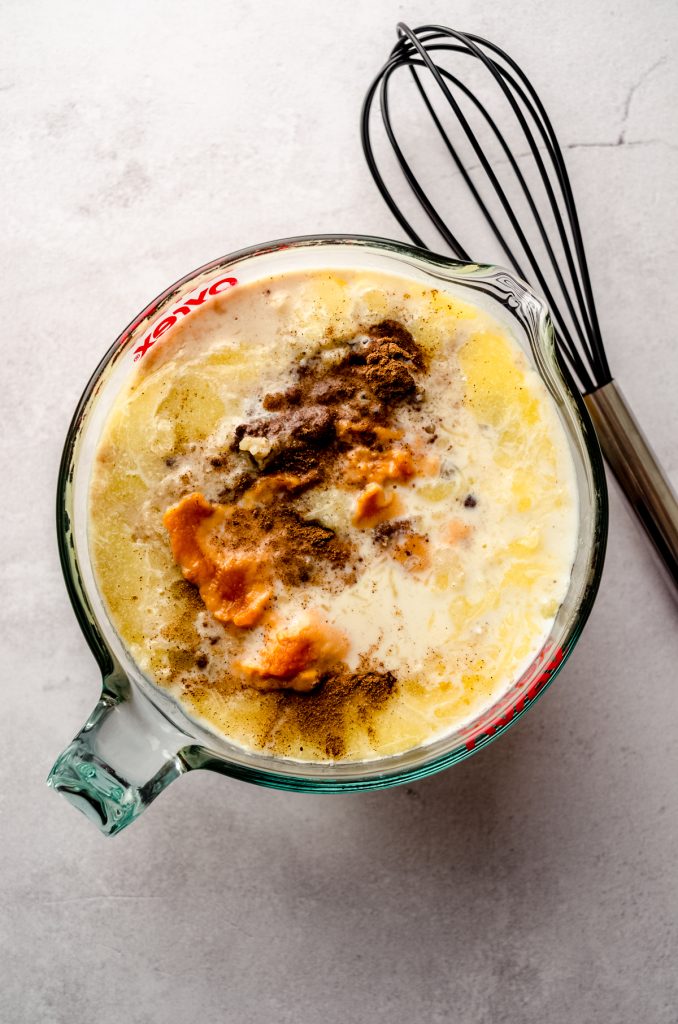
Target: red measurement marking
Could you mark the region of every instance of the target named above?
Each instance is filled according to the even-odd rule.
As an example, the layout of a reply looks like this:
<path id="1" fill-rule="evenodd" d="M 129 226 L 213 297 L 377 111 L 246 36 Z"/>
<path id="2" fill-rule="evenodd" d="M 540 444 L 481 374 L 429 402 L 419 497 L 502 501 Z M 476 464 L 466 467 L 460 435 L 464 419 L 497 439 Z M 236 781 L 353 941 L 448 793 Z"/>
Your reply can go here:
<path id="1" fill-rule="evenodd" d="M 144 356 L 149 349 L 168 331 L 174 326 L 180 316 L 187 316 L 204 303 L 207 299 L 218 295 L 237 284 L 237 279 L 233 277 L 225 277 L 217 280 L 210 285 L 203 288 L 197 295 L 183 300 L 183 304 L 172 310 L 170 314 L 157 323 L 151 332 L 144 338 L 142 342 L 134 351 L 134 360 L 136 361 Z"/>
<path id="2" fill-rule="evenodd" d="M 550 679 L 555 669 L 562 663 L 565 655 L 561 647 L 553 649 L 549 660 L 514 705 L 510 706 L 505 713 L 492 719 L 481 720 L 477 727 L 476 732 L 465 741 L 466 750 L 472 751 L 481 738 L 493 736 L 497 730 L 508 724 L 513 718 L 524 710 L 526 705 L 534 699 Z M 542 663 L 547 658 L 547 653 L 543 652 L 541 658 Z"/>

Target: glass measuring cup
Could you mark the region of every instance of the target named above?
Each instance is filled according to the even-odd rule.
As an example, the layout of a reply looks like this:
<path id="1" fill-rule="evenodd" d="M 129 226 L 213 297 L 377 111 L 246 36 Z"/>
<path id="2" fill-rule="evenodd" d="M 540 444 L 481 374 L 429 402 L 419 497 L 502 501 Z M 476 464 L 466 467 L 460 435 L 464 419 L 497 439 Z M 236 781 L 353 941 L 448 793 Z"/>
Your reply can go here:
<path id="1" fill-rule="evenodd" d="M 601 577 L 607 530 L 607 501 L 603 466 L 595 434 L 580 395 L 556 359 L 551 326 L 544 304 L 510 273 L 494 267 L 456 262 L 397 242 L 361 236 L 311 236 L 278 241 L 244 250 L 213 262 L 184 277 L 152 302 L 123 332 L 98 365 L 79 402 L 67 436 L 58 483 L 57 514 L 59 549 L 66 585 L 78 620 L 102 673 L 101 699 L 81 731 L 55 762 L 47 782 L 92 819 L 106 835 L 114 835 L 136 818 L 169 783 L 189 770 L 202 768 L 270 787 L 309 792 L 340 792 L 383 788 L 427 776 L 468 757 L 503 732 L 526 711 L 557 674 L 576 643 L 590 611 Z M 214 296 L 269 275 L 320 268 L 343 268 L 390 271 L 447 291 L 487 310 L 511 332 L 547 385 L 565 431 L 575 467 L 579 501 L 578 545 L 568 591 L 544 646 L 523 675 L 489 709 L 445 737 L 402 753 L 366 762 L 304 763 L 242 749 L 193 720 L 167 692 L 156 686 L 140 671 L 109 619 L 96 585 L 87 544 L 88 493 L 92 464 L 100 433 L 117 395 L 138 361 L 179 323 Z"/>

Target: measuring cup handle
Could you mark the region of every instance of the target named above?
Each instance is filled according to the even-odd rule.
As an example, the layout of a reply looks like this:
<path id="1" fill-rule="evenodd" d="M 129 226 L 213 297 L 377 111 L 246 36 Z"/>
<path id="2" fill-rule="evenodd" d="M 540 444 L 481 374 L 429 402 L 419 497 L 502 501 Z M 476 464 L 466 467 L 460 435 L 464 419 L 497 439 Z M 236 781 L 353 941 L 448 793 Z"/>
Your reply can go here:
<path id="1" fill-rule="evenodd" d="M 125 688 L 108 687 L 104 683 L 104 690 L 96 707 L 81 731 L 57 759 L 48 777 L 48 785 L 61 793 L 99 827 L 105 835 L 114 835 L 133 822 L 165 788 L 189 768 L 182 756 L 182 747 L 191 740 L 160 716 L 146 699 L 129 685 Z"/>

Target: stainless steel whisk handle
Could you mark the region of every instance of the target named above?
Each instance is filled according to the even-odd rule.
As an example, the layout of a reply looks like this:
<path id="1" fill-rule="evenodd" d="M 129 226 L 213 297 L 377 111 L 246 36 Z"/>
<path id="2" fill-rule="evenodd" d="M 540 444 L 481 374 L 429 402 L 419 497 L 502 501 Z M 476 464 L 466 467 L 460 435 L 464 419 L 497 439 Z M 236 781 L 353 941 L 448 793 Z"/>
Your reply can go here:
<path id="1" fill-rule="evenodd" d="M 678 592 L 678 499 L 616 382 L 612 381 L 585 395 L 584 400 L 593 421 L 603 453 L 616 478 L 660 557 L 674 586 Z"/>

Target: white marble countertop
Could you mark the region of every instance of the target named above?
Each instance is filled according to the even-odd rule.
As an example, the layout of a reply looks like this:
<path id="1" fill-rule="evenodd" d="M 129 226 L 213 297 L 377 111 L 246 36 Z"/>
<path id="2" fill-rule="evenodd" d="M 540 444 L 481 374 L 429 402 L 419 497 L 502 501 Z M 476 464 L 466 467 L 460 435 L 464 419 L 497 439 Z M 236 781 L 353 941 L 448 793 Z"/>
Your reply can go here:
<path id="1" fill-rule="evenodd" d="M 612 488 L 609 552 L 599 599 L 578 647 L 553 689 L 506 737 L 455 769 L 408 788 L 360 796 L 298 796 L 267 791 L 205 773 L 192 773 L 170 788 L 137 824 L 109 841 L 43 784 L 54 757 L 84 721 L 98 695 L 97 672 L 68 603 L 58 564 L 53 516 L 57 463 L 72 409 L 92 368 L 124 324 L 169 282 L 206 260 L 251 243 L 292 234 L 344 231 L 402 237 L 371 183 L 359 149 L 358 113 L 365 86 L 393 43 L 395 21 L 450 23 L 494 39 L 520 60 L 538 87 L 564 144 L 584 227 L 604 337 L 615 371 L 674 483 L 678 481 L 677 351 L 678 9 L 673 0 L 496 4 L 377 0 L 328 5 L 306 0 L 224 3 L 42 3 L 2 4 L 2 106 L 3 498 L 1 625 L 4 743 L 0 780 L 0 1018 L 3 1022 L 133 1024 L 185 1019 L 243 1024 L 344 1024 L 348 1022 L 674 1022 L 678 1019 L 678 823 L 678 609 L 655 569 L 644 540 Z"/>

